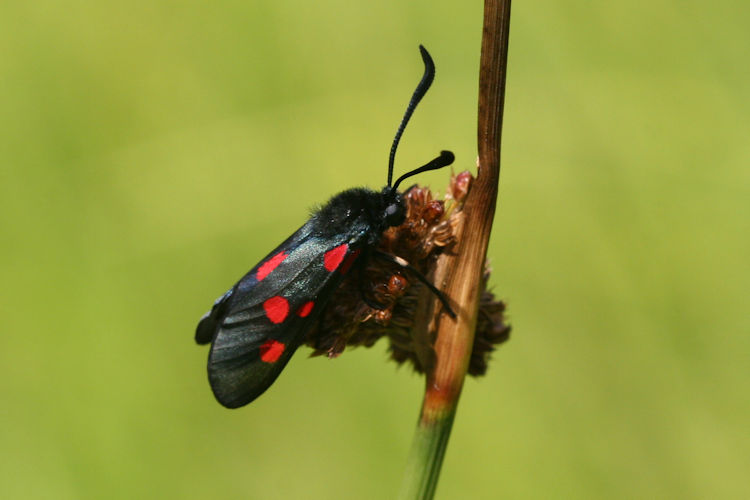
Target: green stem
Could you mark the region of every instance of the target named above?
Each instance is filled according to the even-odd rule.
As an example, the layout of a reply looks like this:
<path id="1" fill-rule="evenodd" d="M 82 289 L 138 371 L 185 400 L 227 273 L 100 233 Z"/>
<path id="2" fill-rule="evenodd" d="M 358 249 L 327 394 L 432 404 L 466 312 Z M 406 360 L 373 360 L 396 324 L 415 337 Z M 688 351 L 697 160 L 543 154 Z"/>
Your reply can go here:
<path id="1" fill-rule="evenodd" d="M 424 499 L 431 499 L 434 495 L 440 473 L 454 418 L 455 412 L 451 412 L 431 423 L 420 422 L 416 430 L 406 467 L 405 474 L 398 500 Z"/>

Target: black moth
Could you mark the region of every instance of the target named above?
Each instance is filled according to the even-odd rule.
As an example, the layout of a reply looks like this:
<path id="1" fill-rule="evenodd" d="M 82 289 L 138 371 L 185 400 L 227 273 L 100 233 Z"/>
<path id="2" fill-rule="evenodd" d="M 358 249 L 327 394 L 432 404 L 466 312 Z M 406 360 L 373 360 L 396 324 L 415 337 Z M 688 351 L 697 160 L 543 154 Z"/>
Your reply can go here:
<path id="1" fill-rule="evenodd" d="M 370 258 L 383 258 L 409 270 L 438 296 L 449 314 L 454 315 L 445 297 L 402 259 L 377 251 L 376 247 L 386 229 L 404 223 L 406 210 L 402 195 L 396 190 L 403 180 L 419 173 L 448 166 L 454 161 L 454 155 L 447 150 L 423 166 L 401 176 L 392 184 L 394 157 L 400 138 L 414 110 L 432 83 L 435 70 L 433 62 L 425 47 L 419 47 L 426 70 L 411 99 L 390 150 L 387 186 L 380 192 L 362 188 L 349 189 L 335 196 L 314 214 L 305 224 L 274 250 L 219 299 L 198 324 L 195 339 L 198 344 L 212 343 L 208 361 L 208 376 L 213 393 L 221 404 L 229 408 L 237 408 L 254 400 L 272 384 L 324 310 L 332 294 L 352 267 L 362 270 Z"/>

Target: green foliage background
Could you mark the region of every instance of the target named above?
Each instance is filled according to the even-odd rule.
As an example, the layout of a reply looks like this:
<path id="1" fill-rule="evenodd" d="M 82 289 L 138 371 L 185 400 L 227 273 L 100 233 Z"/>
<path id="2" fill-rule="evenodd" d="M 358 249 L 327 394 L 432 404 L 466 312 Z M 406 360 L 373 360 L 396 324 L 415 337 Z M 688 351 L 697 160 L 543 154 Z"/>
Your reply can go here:
<path id="1" fill-rule="evenodd" d="M 398 488 L 421 398 L 422 379 L 385 361 L 385 346 L 349 352 L 333 362 L 298 354 L 273 389 L 246 409 L 227 411 L 214 402 L 205 379 L 206 350 L 193 344 L 194 325 L 213 300 L 304 220 L 309 207 L 352 185 L 382 186 L 391 136 L 422 69 L 416 46 L 424 42 L 436 59 L 438 78 L 406 134 L 396 167 L 402 171 L 428 160 L 443 147 L 455 151 L 458 169 L 474 168 L 477 73 L 481 2 L 112 1 L 0 2 L 0 316 L 0 497 L 17 499 L 248 498 L 391 498 Z M 508 301 L 514 330 L 511 341 L 497 352 L 487 377 L 466 384 L 438 491 L 438 498 L 747 498 L 750 494 L 748 282 L 750 278 L 750 80 L 748 73 L 750 5 L 739 1 L 704 2 L 667 0 L 652 2 L 514 2 L 500 200 L 490 253 L 496 292 Z M 434 172 L 419 179 L 443 190 L 448 175 Z"/>

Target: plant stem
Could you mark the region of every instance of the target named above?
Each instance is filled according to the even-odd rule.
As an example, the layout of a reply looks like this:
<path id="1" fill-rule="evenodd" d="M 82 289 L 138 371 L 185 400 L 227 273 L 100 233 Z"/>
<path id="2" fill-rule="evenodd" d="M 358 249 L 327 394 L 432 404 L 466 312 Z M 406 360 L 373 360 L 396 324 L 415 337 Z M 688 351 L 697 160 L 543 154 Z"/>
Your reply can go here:
<path id="1" fill-rule="evenodd" d="M 436 329 L 435 364 L 427 373 L 425 394 L 399 498 L 403 500 L 433 499 L 472 349 L 480 292 L 480 286 L 496 204 L 500 166 L 500 147 L 507 61 L 510 8 L 510 0 L 485 0 L 479 84 L 478 137 L 479 160 L 477 177 L 467 197 L 463 210 L 463 219 L 456 230 L 457 242 L 453 252 L 443 254 L 439 257 L 434 274 L 436 284 L 443 283 L 442 291 L 458 305 L 456 320 L 444 315 L 432 319 L 431 327 Z"/>
<path id="2" fill-rule="evenodd" d="M 418 425 L 414 435 L 409 460 L 406 467 L 404 480 L 399 498 L 403 500 L 412 499 L 431 499 L 434 495 L 440 473 L 441 467 L 452 425 L 453 417 L 452 414 L 447 418 L 438 420 L 431 426 Z"/>

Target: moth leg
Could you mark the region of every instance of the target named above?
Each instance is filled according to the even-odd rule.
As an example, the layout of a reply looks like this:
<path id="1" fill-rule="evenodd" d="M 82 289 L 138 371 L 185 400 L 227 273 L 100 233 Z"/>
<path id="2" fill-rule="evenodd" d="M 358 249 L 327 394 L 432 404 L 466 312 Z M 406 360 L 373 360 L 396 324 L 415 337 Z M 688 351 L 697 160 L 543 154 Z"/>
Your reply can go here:
<path id="1" fill-rule="evenodd" d="M 399 257 L 381 251 L 377 249 L 372 249 L 373 255 L 396 265 L 410 272 L 422 282 L 441 302 L 450 316 L 455 319 L 456 315 L 450 305 L 447 297 L 439 290 L 419 271 L 413 267 L 405 260 Z"/>

